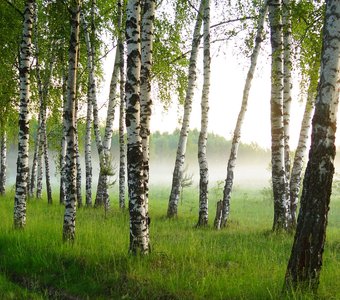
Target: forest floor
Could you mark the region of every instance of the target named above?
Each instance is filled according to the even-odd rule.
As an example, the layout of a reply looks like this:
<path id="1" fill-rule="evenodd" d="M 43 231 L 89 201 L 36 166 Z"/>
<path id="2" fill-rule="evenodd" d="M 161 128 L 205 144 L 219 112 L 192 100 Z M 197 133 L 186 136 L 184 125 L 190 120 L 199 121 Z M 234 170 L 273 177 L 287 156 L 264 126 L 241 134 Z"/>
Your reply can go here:
<path id="1" fill-rule="evenodd" d="M 198 218 L 198 197 L 197 188 L 191 188 L 184 191 L 183 199 L 179 206 L 179 217 L 170 221 L 165 217 L 169 190 L 162 187 L 151 187 L 150 202 L 152 253 L 146 257 L 133 257 L 128 254 L 129 231 L 128 212 L 121 212 L 117 207 L 117 196 L 113 192 L 110 212 L 106 216 L 102 208 L 92 209 L 81 208 L 77 211 L 76 238 L 74 244 L 62 243 L 63 206 L 58 205 L 57 194 L 54 198 L 55 204 L 49 206 L 45 200 L 29 200 L 27 208 L 27 225 L 24 231 L 13 230 L 13 193 L 0 198 L 0 299 L 214 299 L 340 299 L 340 196 L 335 195 L 332 199 L 321 280 L 317 296 L 299 293 L 292 295 L 281 294 L 286 267 L 292 244 L 293 236 L 285 234 L 273 234 L 271 230 L 273 209 L 268 189 L 259 191 L 236 188 L 232 200 L 229 226 L 225 230 L 217 231 L 210 226 L 202 229 L 194 228 Z M 210 194 L 210 225 L 213 222 L 218 191 L 213 189 Z"/>

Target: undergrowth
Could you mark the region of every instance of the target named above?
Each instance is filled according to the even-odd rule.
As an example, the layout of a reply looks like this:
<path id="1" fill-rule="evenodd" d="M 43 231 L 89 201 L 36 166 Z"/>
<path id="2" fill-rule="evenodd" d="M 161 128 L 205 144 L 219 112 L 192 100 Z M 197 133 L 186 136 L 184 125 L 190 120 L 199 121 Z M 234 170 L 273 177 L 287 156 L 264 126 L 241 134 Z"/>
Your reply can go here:
<path id="1" fill-rule="evenodd" d="M 76 241 L 72 244 L 62 243 L 62 228 L 64 208 L 58 204 L 48 205 L 45 200 L 29 200 L 27 210 L 27 225 L 24 231 L 13 230 L 13 194 L 0 198 L 0 217 L 1 223 L 0 246 L 0 291 L 0 299 L 207 299 L 315 299 L 315 296 L 301 293 L 288 295 L 282 294 L 282 286 L 293 237 L 289 235 L 271 233 L 272 207 L 259 191 L 236 189 L 233 195 L 231 216 L 228 228 L 217 232 L 211 227 L 199 229 L 194 228 L 198 217 L 198 196 L 195 188 L 186 189 L 177 219 L 169 220 L 165 218 L 169 190 L 159 187 L 152 187 L 150 193 L 151 237 L 152 253 L 146 257 L 133 257 L 128 254 L 129 222 L 128 211 L 119 211 L 116 194 L 111 197 L 111 210 L 106 217 L 103 209 L 82 208 L 77 211 L 76 230 Z M 321 281 L 317 299 L 340 299 L 340 293 L 340 201 L 332 200 Z M 212 197 L 210 205 L 210 224 L 214 216 L 216 199 Z"/>

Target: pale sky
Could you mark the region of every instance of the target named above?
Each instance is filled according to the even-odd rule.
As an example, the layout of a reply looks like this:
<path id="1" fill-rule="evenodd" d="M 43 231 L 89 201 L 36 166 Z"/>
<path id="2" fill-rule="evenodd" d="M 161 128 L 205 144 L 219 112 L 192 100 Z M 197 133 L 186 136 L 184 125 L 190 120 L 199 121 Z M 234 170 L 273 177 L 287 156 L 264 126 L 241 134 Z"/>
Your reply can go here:
<path id="1" fill-rule="evenodd" d="M 209 131 L 221 135 L 227 139 L 231 139 L 241 105 L 243 89 L 248 68 L 248 63 L 244 57 L 238 58 L 233 51 L 226 46 L 225 53 L 212 56 L 211 71 L 210 107 L 209 116 Z M 249 96 L 248 108 L 242 129 L 241 141 L 245 143 L 250 143 L 254 142 L 265 148 L 270 148 L 271 141 L 270 134 L 270 57 L 266 54 L 261 52 Z M 182 117 L 183 108 L 178 106 L 174 98 L 174 103 L 167 112 L 163 111 L 162 104 L 154 98 L 153 116 L 152 114 L 151 127 L 152 131 L 171 132 L 177 128 L 181 128 L 177 121 Z M 295 92 L 293 96 L 291 122 L 291 147 L 295 148 L 297 144 L 300 126 L 305 103 L 299 103 L 299 97 L 296 92 L 298 87 L 299 82 L 294 82 L 295 86 Z M 191 128 L 200 128 L 200 105 L 202 78 L 202 63 L 200 57 L 198 63 L 200 68 L 193 106 L 191 121 Z M 110 76 L 112 71 L 113 61 L 113 52 L 104 64 L 105 66 L 105 80 L 101 93 L 101 99 L 107 99 Z"/>

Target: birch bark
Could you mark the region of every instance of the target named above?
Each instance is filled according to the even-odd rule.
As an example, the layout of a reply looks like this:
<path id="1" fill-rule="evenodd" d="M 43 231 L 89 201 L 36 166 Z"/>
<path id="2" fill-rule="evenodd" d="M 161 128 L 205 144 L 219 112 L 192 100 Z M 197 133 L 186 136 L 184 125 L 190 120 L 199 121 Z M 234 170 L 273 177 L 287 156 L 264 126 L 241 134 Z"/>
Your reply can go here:
<path id="1" fill-rule="evenodd" d="M 15 187 L 14 212 L 14 228 L 24 228 L 26 223 L 26 204 L 28 187 L 27 185 L 27 181 L 29 169 L 28 161 L 29 143 L 29 115 L 28 106 L 30 98 L 30 68 L 31 52 L 32 30 L 34 7 L 35 0 L 27 0 L 25 2 L 22 38 L 20 48 L 19 66 L 20 86 L 20 97 L 19 120 L 18 150 L 16 184 Z"/>
<path id="2" fill-rule="evenodd" d="M 125 128 L 125 96 L 124 87 L 125 83 L 124 60 L 124 42 L 123 35 L 121 30 L 118 43 L 120 58 L 119 56 L 120 66 L 120 99 L 119 122 L 119 151 L 120 155 L 119 164 L 119 205 L 120 209 L 125 209 L 125 194 L 126 172 L 126 155 Z M 119 28 L 122 28 L 123 18 L 123 0 L 118 0 L 118 10 L 119 20 L 118 24 Z"/>
<path id="3" fill-rule="evenodd" d="M 149 214 L 149 167 L 150 151 L 149 147 L 150 125 L 150 121 L 152 110 L 151 85 L 151 77 L 152 57 L 154 33 L 155 4 L 155 0 L 145 0 L 143 5 L 142 18 L 141 48 L 141 61 L 140 82 L 141 106 L 140 129 L 140 133 L 142 140 L 143 164 L 142 171 L 143 169 L 144 199 L 145 211 L 147 222 L 148 224 L 150 219 Z M 149 241 L 149 226 L 147 226 L 147 238 Z"/>
<path id="4" fill-rule="evenodd" d="M 315 92 L 309 88 L 305 108 L 300 131 L 298 145 L 295 154 L 292 169 L 290 181 L 290 208 L 292 227 L 295 228 L 296 224 L 298 200 L 300 191 L 302 175 L 303 167 L 307 150 L 307 146 L 311 124 L 311 120 L 314 108 L 315 96 Z"/>
<path id="5" fill-rule="evenodd" d="M 65 184 L 67 192 L 66 195 L 63 231 L 63 241 L 73 241 L 75 237 L 76 200 L 77 199 L 76 188 L 76 178 L 77 174 L 76 163 L 76 123 L 75 112 L 77 71 L 78 61 L 79 39 L 80 0 L 73 0 L 70 10 L 71 14 L 71 30 L 69 52 L 69 66 L 68 73 L 67 96 L 64 121 L 66 132 L 67 149 L 66 158 L 66 180 Z"/>
<path id="6" fill-rule="evenodd" d="M 323 253 L 325 244 L 327 223 L 334 168 L 334 160 L 336 152 L 335 141 L 337 113 L 339 99 L 340 81 L 340 5 L 339 1 L 329 0 L 326 4 L 326 11 L 323 32 L 323 41 L 321 61 L 321 72 L 312 125 L 312 136 L 308 162 L 303 185 L 303 189 L 297 227 L 291 254 L 288 264 L 285 281 L 285 287 L 293 289 L 309 289 L 315 292 L 318 286 L 322 264 Z"/>
<path id="7" fill-rule="evenodd" d="M 208 119 L 209 103 L 210 81 L 210 64 L 211 60 L 210 53 L 210 0 L 205 0 L 204 3 L 203 40 L 204 38 L 204 52 L 203 63 L 204 67 L 203 76 L 203 84 L 201 102 L 201 130 L 199 135 L 198 146 L 198 159 L 200 172 L 199 193 L 199 216 L 197 226 L 204 226 L 208 225 L 208 174 L 208 164 L 206 154 L 207 141 L 208 133 Z"/>
<path id="8" fill-rule="evenodd" d="M 241 131 L 247 109 L 248 102 L 251 85 L 257 63 L 257 59 L 260 51 L 260 47 L 262 42 L 264 38 L 264 24 L 268 9 L 267 1 L 265 1 L 261 10 L 258 21 L 254 47 L 250 60 L 250 66 L 248 71 L 243 93 L 241 108 L 238 117 L 234 131 L 233 136 L 231 148 L 227 168 L 227 176 L 225 182 L 223 193 L 223 203 L 222 214 L 218 212 L 220 217 L 219 221 L 215 221 L 215 228 L 219 229 L 226 226 L 228 219 L 230 211 L 230 201 L 231 197 L 234 178 L 234 169 L 235 169 L 238 151 L 241 135 Z M 218 219 L 217 215 L 214 219 Z"/>
<path id="9" fill-rule="evenodd" d="M 1 144 L 0 155 L 1 155 L 0 160 L 0 193 L 1 195 L 5 195 L 6 186 L 7 172 L 7 134 L 4 128 L 3 128 L 1 132 L 1 141 L 0 139 Z"/>
<path id="10" fill-rule="evenodd" d="M 129 200 L 130 226 L 130 252 L 134 254 L 145 254 L 149 253 L 149 232 L 148 228 L 149 224 L 145 203 L 145 197 L 143 179 L 143 158 L 142 143 L 140 133 L 140 80 L 141 58 L 140 26 L 141 16 L 141 5 L 139 0 L 129 0 L 127 6 L 126 34 L 127 52 L 127 76 L 125 89 L 126 95 L 126 117 L 127 139 L 127 158 L 128 178 Z"/>
<path id="11" fill-rule="evenodd" d="M 180 196 L 181 181 L 183 174 L 184 165 L 187 141 L 188 137 L 189 128 L 191 111 L 192 111 L 192 102 L 197 75 L 196 72 L 197 57 L 200 40 L 200 32 L 202 24 L 204 4 L 204 0 L 201 0 L 199 9 L 194 30 L 193 35 L 192 47 L 190 57 L 188 75 L 188 84 L 185 101 L 183 120 L 179 140 L 176 157 L 175 165 L 173 173 L 172 184 L 168 207 L 167 216 L 170 218 L 177 216 L 178 207 L 178 203 Z"/>
<path id="12" fill-rule="evenodd" d="M 290 136 L 290 118 L 292 95 L 291 97 L 292 85 L 292 52 L 291 11 L 291 0 L 282 0 L 282 14 L 283 36 L 283 59 L 284 57 L 283 66 L 283 115 L 284 137 L 284 154 L 286 178 L 286 198 L 288 203 L 290 202 L 290 184 L 289 186 L 290 178 L 291 165 L 290 154 L 290 148 L 289 144 Z M 292 218 L 290 208 L 288 204 L 288 228 L 292 226 Z"/>
<path id="13" fill-rule="evenodd" d="M 277 0 L 269 0 L 268 3 L 271 38 L 272 54 L 271 81 L 271 127 L 272 143 L 271 147 L 272 153 L 272 178 L 274 202 L 274 210 L 273 231 L 283 230 L 287 230 L 288 205 L 286 197 L 286 177 L 284 153 L 284 132 L 282 107 L 283 103 L 283 61 L 281 7 L 281 1 Z"/>
<path id="14" fill-rule="evenodd" d="M 91 140 L 92 120 L 92 104 L 91 99 L 88 94 L 87 103 L 86 128 L 85 141 L 85 163 L 86 185 L 85 187 L 86 191 L 86 198 L 85 202 L 87 207 L 91 207 L 92 205 L 92 169 L 91 150 L 91 146 L 92 138 Z M 90 85 L 90 82 L 87 83 Z"/>
<path id="15" fill-rule="evenodd" d="M 60 204 L 65 204 L 66 200 L 66 189 L 65 191 L 66 185 L 65 187 L 66 179 L 66 160 L 67 144 L 66 137 L 67 133 L 66 130 L 65 117 L 67 101 L 67 95 L 66 78 L 65 74 L 63 74 L 62 79 L 63 80 L 62 84 L 63 94 L 62 92 L 63 98 L 63 124 L 62 137 L 61 144 L 60 165 L 60 183 L 59 200 Z"/>

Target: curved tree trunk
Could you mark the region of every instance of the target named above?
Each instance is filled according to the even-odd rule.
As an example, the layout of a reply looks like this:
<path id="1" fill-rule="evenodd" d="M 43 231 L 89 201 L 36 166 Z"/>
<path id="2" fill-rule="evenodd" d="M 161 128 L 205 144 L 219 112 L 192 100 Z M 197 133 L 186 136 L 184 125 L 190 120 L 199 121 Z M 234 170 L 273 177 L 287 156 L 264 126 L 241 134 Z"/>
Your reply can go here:
<path id="1" fill-rule="evenodd" d="M 203 63 L 204 67 L 203 76 L 204 77 L 202 93 L 201 104 L 201 129 L 198 142 L 198 159 L 200 172 L 199 193 L 199 216 L 197 226 L 204 226 L 208 225 L 208 164 L 206 154 L 207 141 L 208 133 L 208 119 L 209 103 L 210 81 L 210 64 L 211 60 L 210 53 L 210 0 L 205 0 L 204 13 L 204 22 L 203 31 L 204 45 L 204 52 Z"/>
<path id="2" fill-rule="evenodd" d="M 319 282 L 326 236 L 326 231 L 334 168 L 334 160 L 336 152 L 335 141 L 337 114 L 340 85 L 340 36 L 336 33 L 340 32 L 340 2 L 331 0 L 326 2 L 326 11 L 323 32 L 323 42 L 321 64 L 321 73 L 312 126 L 312 137 L 308 163 L 304 179 L 300 210 L 297 227 L 291 254 L 288 264 L 285 281 L 285 287 L 295 289 L 309 289 L 316 292 Z"/>
<path id="3" fill-rule="evenodd" d="M 19 119 L 18 153 L 17 164 L 17 170 L 15 190 L 14 209 L 14 228 L 24 228 L 26 223 L 26 204 L 28 187 L 27 183 L 29 168 L 28 162 L 29 146 L 29 115 L 28 108 L 30 93 L 30 77 L 31 43 L 32 29 L 35 0 L 27 0 L 25 3 L 22 38 L 20 48 L 19 68 L 20 82 L 20 96 Z"/>
<path id="4" fill-rule="evenodd" d="M 126 34 L 127 50 L 127 75 L 125 91 L 126 93 L 126 117 L 127 139 L 127 159 L 128 177 L 129 199 L 130 227 L 130 244 L 129 251 L 134 254 L 147 254 L 150 250 L 148 229 L 149 223 L 145 203 L 145 197 L 143 179 L 143 158 L 142 143 L 140 135 L 140 70 L 141 66 L 140 31 L 140 22 L 141 8 L 140 1 L 136 0 L 129 0 L 127 6 Z"/>
<path id="5" fill-rule="evenodd" d="M 1 141 L 0 153 L 0 193 L 1 195 L 5 195 L 6 186 L 7 172 L 7 134 L 4 128 L 3 127 L 1 132 L 1 136 L 0 143 Z"/>
<path id="6" fill-rule="evenodd" d="M 288 205 L 290 201 L 290 184 L 289 186 L 290 178 L 291 163 L 290 156 L 290 148 L 289 144 L 290 136 L 290 116 L 292 96 L 291 97 L 292 85 L 292 48 L 291 15 L 291 0 L 283 0 L 282 11 L 283 39 L 283 56 L 284 60 L 283 69 L 283 77 L 284 75 L 283 84 L 283 114 L 284 136 L 284 157 L 285 161 L 286 183 L 286 197 Z M 291 213 L 289 204 L 288 206 L 288 227 L 290 228 L 293 226 Z"/>
<path id="7" fill-rule="evenodd" d="M 283 116 L 282 108 L 283 102 L 283 97 L 282 93 L 283 89 L 283 68 L 282 63 L 283 59 L 282 38 L 281 8 L 281 4 L 279 0 L 269 0 L 268 3 L 271 38 L 272 54 L 271 81 L 271 126 L 272 144 L 271 148 L 272 152 L 272 178 L 274 202 L 274 212 L 273 231 L 283 230 L 287 230 L 288 203 L 286 197 L 286 178 L 284 152 L 284 139 Z"/>
<path id="8" fill-rule="evenodd" d="M 296 226 L 297 209 L 301 183 L 303 167 L 307 150 L 307 146 L 309 134 L 311 123 L 312 114 L 314 109 L 315 95 L 314 89 L 312 87 L 311 83 L 309 88 L 303 117 L 300 132 L 298 144 L 295 154 L 294 159 L 291 175 L 290 182 L 290 207 L 292 227 L 295 228 Z"/>
<path id="9" fill-rule="evenodd" d="M 119 205 L 120 209 L 125 209 L 125 199 L 126 167 L 126 149 L 125 134 L 124 136 L 125 130 L 125 95 L 124 88 L 125 82 L 124 75 L 125 77 L 124 66 L 124 47 L 123 34 L 121 31 L 118 44 L 119 50 L 120 56 L 119 60 L 120 62 L 120 100 L 119 123 L 119 151 L 120 155 L 119 164 Z M 123 0 L 118 0 L 118 9 L 119 21 L 118 25 L 121 29 L 122 25 L 123 11 L 122 12 Z"/>
<path id="10" fill-rule="evenodd" d="M 66 162 L 66 180 L 65 184 L 67 193 L 66 194 L 65 209 L 63 229 L 63 241 L 73 241 L 75 238 L 75 225 L 77 192 L 76 189 L 77 186 L 76 181 L 77 172 L 76 165 L 76 124 L 75 111 L 77 82 L 76 84 L 77 77 L 78 55 L 79 43 L 79 30 L 80 0 L 73 0 L 72 5 L 70 9 L 71 13 L 71 30 L 69 52 L 69 65 L 68 74 L 67 97 L 65 112 L 64 122 L 67 135 L 66 136 L 67 145 Z"/>
<path id="11" fill-rule="evenodd" d="M 268 10 L 267 1 L 265 1 L 262 8 L 259 18 L 257 26 L 257 31 L 255 39 L 255 43 L 253 51 L 251 57 L 250 62 L 250 66 L 248 71 L 243 93 L 241 108 L 238 117 L 234 131 L 230 153 L 227 168 L 227 176 L 225 182 L 223 193 L 223 203 L 222 214 L 218 212 L 220 217 L 219 221 L 215 221 L 215 228 L 219 229 L 226 226 L 228 220 L 230 209 L 230 202 L 232 191 L 234 176 L 234 171 L 236 164 L 238 150 L 240 142 L 241 135 L 241 131 L 246 111 L 247 111 L 248 99 L 252 81 L 257 63 L 257 59 L 260 51 L 260 46 L 263 40 L 265 18 Z M 214 219 L 218 219 L 217 215 Z"/>
<path id="12" fill-rule="evenodd" d="M 185 99 L 183 120 L 181 129 L 180 134 L 176 157 L 175 165 L 173 173 L 172 184 L 167 213 L 167 216 L 170 218 L 177 216 L 178 202 L 180 197 L 181 183 L 183 172 L 186 149 L 189 129 L 190 117 L 192 109 L 192 102 L 197 75 L 196 72 L 196 68 L 198 49 L 200 41 L 200 32 L 203 18 L 204 0 L 201 0 L 193 35 L 192 47 L 190 57 L 188 75 L 188 85 Z"/>

